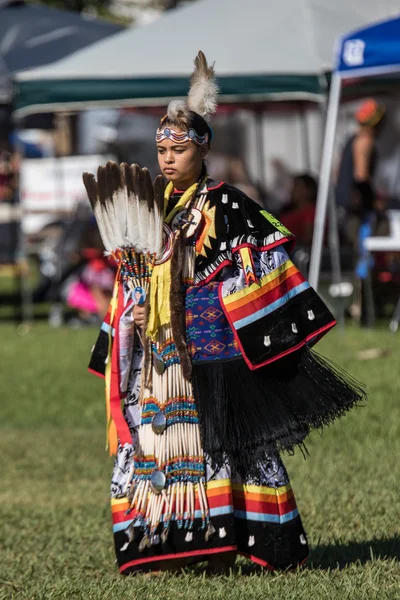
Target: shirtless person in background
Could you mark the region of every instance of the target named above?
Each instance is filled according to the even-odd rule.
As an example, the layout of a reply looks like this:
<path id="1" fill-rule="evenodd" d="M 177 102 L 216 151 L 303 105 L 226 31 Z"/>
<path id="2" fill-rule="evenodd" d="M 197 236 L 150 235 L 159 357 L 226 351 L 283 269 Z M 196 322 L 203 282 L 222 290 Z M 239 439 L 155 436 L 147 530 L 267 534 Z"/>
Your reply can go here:
<path id="1" fill-rule="evenodd" d="M 377 162 L 377 146 L 376 141 L 382 125 L 382 120 L 385 113 L 385 107 L 372 99 L 366 99 L 355 113 L 355 118 L 360 126 L 358 132 L 347 141 L 342 154 L 336 188 L 336 195 L 337 205 L 349 211 L 367 214 L 372 210 L 374 201 L 373 178 Z M 358 206 L 353 206 L 355 201 Z"/>

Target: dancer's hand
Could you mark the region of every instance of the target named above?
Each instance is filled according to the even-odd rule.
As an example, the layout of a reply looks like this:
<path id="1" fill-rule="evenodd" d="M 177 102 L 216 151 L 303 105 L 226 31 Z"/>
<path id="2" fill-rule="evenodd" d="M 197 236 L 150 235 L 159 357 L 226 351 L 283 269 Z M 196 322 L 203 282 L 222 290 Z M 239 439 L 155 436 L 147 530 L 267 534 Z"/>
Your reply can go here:
<path id="1" fill-rule="evenodd" d="M 134 321 L 137 327 L 141 328 L 144 326 L 145 322 L 145 309 L 144 305 L 134 305 L 133 310 L 133 315 Z"/>

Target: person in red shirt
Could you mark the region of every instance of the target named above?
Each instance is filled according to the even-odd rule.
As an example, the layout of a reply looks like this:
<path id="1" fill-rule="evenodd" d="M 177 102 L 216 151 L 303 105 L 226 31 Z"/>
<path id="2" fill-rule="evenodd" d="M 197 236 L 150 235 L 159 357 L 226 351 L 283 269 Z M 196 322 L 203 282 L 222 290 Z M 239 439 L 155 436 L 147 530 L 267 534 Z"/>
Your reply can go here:
<path id="1" fill-rule="evenodd" d="M 282 222 L 295 236 L 299 245 L 311 246 L 316 206 L 317 190 L 317 182 L 314 177 L 306 173 L 294 177 L 290 207 L 280 216 Z"/>

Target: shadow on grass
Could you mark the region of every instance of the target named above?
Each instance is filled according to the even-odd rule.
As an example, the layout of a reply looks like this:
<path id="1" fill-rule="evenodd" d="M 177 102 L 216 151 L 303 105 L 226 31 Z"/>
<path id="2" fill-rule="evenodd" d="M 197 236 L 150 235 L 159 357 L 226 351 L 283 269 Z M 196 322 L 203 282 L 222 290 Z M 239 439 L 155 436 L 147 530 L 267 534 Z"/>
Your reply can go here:
<path id="1" fill-rule="evenodd" d="M 400 536 L 395 536 L 390 538 L 369 540 L 362 542 L 334 543 L 325 546 L 320 545 L 312 549 L 309 559 L 307 563 L 308 568 L 323 569 L 337 568 L 342 569 L 348 565 L 356 562 L 361 564 L 379 559 L 400 559 Z"/>
<path id="2" fill-rule="evenodd" d="M 316 570 L 343 569 L 352 564 L 363 564 L 378 560 L 387 560 L 400 559 L 400 536 L 394 536 L 393 538 L 368 540 L 363 542 L 334 543 L 327 545 L 320 545 L 312 549 L 309 558 L 304 565 L 304 570 Z M 241 559 L 233 569 L 234 574 L 240 571 L 243 576 L 251 576 L 258 573 L 261 573 L 263 569 L 259 566 L 247 560 Z M 206 563 L 201 563 L 189 567 L 189 571 L 195 574 L 201 575 L 206 567 Z"/>
<path id="3" fill-rule="evenodd" d="M 319 545 L 311 550 L 309 558 L 305 563 L 303 568 L 307 570 L 314 570 L 343 569 L 354 563 L 363 564 L 377 560 L 391 560 L 395 559 L 400 560 L 400 536 L 395 536 L 391 538 L 369 540 L 362 542 L 334 543 L 326 545 Z M 236 563 L 235 570 L 240 568 L 242 575 L 252 575 L 261 571 L 261 568 L 255 564 L 247 561 L 244 563 Z"/>

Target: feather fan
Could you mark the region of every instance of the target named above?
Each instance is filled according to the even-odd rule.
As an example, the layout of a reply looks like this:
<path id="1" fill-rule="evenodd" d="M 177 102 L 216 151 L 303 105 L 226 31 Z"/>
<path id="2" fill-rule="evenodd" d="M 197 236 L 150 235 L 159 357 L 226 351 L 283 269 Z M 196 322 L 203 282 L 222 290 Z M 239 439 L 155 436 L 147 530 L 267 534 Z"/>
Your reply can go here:
<path id="1" fill-rule="evenodd" d="M 99 229 L 101 237 L 107 253 L 112 253 L 119 249 L 132 249 L 139 253 L 161 254 L 162 249 L 162 235 L 164 219 L 164 208 L 163 204 L 164 184 L 162 177 L 157 177 L 153 186 L 149 172 L 146 168 L 142 169 L 136 164 L 130 166 L 125 163 L 118 165 L 110 160 L 105 167 L 99 166 L 97 173 L 97 182 L 93 174 L 83 173 L 83 180 Z"/>

